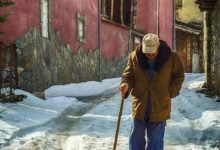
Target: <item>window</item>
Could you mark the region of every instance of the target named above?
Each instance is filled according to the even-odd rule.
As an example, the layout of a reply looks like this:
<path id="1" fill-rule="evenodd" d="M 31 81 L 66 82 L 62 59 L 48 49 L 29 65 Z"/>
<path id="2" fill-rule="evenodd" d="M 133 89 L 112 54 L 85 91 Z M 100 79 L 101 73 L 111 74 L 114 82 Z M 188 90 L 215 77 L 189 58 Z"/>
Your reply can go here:
<path id="1" fill-rule="evenodd" d="M 80 42 L 85 43 L 85 17 L 78 13 L 77 14 L 77 38 Z"/>
<path id="2" fill-rule="evenodd" d="M 132 48 L 135 49 L 135 47 L 141 43 L 141 40 L 142 38 L 136 35 L 133 35 L 133 39 L 132 46 L 133 44 Z"/>
<path id="3" fill-rule="evenodd" d="M 133 13 L 134 9 L 133 4 L 134 0 L 102 0 L 102 4 L 101 2 L 102 8 L 102 13 L 106 18 L 115 22 L 129 26 L 133 25 L 132 24 Z"/>
<path id="4" fill-rule="evenodd" d="M 48 6 L 49 8 L 48 4 L 48 0 L 41 0 L 41 33 L 43 37 L 48 38 L 48 8 L 49 10 Z"/>
<path id="5" fill-rule="evenodd" d="M 181 7 L 183 6 L 183 0 L 176 0 L 176 7 L 180 8 Z"/>
<path id="6" fill-rule="evenodd" d="M 130 41 L 131 46 L 130 44 L 131 48 L 131 49 L 135 49 L 137 45 L 139 45 L 142 41 L 142 39 L 144 35 L 145 34 L 137 30 L 133 29 L 131 29 L 131 34 L 130 32 L 131 38 L 131 43 Z"/>

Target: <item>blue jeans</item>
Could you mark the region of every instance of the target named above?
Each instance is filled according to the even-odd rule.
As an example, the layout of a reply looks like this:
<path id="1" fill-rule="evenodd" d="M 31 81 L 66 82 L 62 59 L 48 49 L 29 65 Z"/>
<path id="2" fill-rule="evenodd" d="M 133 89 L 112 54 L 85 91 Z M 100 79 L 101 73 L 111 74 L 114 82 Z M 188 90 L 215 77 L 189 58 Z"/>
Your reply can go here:
<path id="1" fill-rule="evenodd" d="M 129 150 L 163 150 L 164 144 L 164 135 L 166 123 L 166 121 L 162 122 L 149 122 L 149 118 L 145 118 L 145 120 L 140 120 L 134 119 L 133 122 L 132 133 L 131 131 L 129 142 Z M 146 142 L 145 137 L 147 140 L 147 144 L 146 146 Z M 147 135 L 147 137 L 144 136 Z"/>

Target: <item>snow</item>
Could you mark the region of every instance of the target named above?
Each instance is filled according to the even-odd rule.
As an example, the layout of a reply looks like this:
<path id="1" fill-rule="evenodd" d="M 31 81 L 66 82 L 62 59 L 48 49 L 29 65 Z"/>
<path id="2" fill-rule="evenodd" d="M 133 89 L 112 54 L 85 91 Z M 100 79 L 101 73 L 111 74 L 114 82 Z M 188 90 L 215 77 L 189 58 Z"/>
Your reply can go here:
<path id="1" fill-rule="evenodd" d="M 52 149 L 75 150 L 108 150 L 112 149 L 114 139 L 114 135 L 120 104 L 120 97 L 119 93 L 101 96 L 108 91 L 113 91 L 118 88 L 120 82 L 120 78 L 115 78 L 111 79 L 106 79 L 100 82 L 91 81 L 75 84 L 59 85 L 53 86 L 45 90 L 46 100 L 41 99 L 36 97 L 32 94 L 21 90 L 15 90 L 15 94 L 23 94 L 28 96 L 24 101 L 12 104 L 8 103 L 4 104 L 0 104 L 0 149 L 7 150 L 12 150 L 17 149 L 21 150 Z M 167 122 L 165 137 L 165 150 L 219 150 L 220 144 L 220 103 L 216 102 L 219 97 L 210 98 L 196 91 L 201 88 L 204 83 L 204 74 L 187 74 L 179 96 L 172 100 L 172 108 L 171 117 Z M 131 106 L 131 96 L 124 103 L 117 149 L 120 150 L 128 150 L 128 139 L 130 132 L 132 119 L 130 110 Z M 96 99 L 86 99 L 87 96 L 96 96 Z M 80 97 L 86 98 L 82 102 Z"/>
<path id="2" fill-rule="evenodd" d="M 119 85 L 118 83 L 120 82 L 120 78 L 115 78 L 117 79 L 108 79 L 104 80 L 101 82 L 92 81 L 84 82 L 79 84 L 75 84 L 59 85 L 53 86 L 45 90 L 45 94 L 46 98 L 51 97 L 57 97 L 61 96 L 72 97 L 89 96 L 97 95 L 102 93 L 107 90 L 117 87 Z"/>

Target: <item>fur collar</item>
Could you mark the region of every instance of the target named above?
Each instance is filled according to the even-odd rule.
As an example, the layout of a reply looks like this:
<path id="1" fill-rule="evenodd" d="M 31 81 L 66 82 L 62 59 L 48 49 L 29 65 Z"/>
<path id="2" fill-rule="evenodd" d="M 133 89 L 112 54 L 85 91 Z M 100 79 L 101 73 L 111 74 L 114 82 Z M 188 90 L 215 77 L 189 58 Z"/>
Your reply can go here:
<path id="1" fill-rule="evenodd" d="M 163 65 L 168 59 L 171 54 L 171 50 L 169 46 L 168 47 L 167 43 L 161 40 L 160 39 L 160 44 L 158 54 L 155 61 L 156 61 L 155 64 L 155 71 L 159 72 Z M 136 52 L 136 54 L 137 60 L 142 70 L 148 70 L 148 60 L 147 58 L 142 51 L 142 46 L 141 44 L 137 46 L 135 50 Z"/>

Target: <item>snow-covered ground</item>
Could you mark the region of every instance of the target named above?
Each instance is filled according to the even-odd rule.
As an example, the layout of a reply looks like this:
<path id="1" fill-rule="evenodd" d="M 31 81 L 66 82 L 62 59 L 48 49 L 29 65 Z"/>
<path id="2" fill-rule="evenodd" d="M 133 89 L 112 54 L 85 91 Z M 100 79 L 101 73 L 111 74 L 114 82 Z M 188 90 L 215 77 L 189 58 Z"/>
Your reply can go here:
<path id="1" fill-rule="evenodd" d="M 78 84 L 59 85 L 51 87 L 45 91 L 46 96 L 46 100 L 42 100 L 27 92 L 19 90 L 14 91 L 17 94 L 24 94 L 28 96 L 24 101 L 13 104 L 0 104 L 0 149 L 5 150 L 51 150 L 55 149 L 72 150 L 111 150 L 113 145 L 114 135 L 120 104 L 120 96 L 117 90 L 120 82 L 120 78 L 108 79 L 99 82 L 91 81 Z M 183 87 L 179 96 L 172 100 L 172 111 L 171 118 L 167 122 L 165 137 L 165 150 L 220 150 L 220 103 L 216 102 L 217 98 L 209 98 L 202 94 L 195 91 L 204 83 L 204 74 L 186 74 L 186 78 Z M 131 98 L 125 99 L 117 148 L 119 150 L 128 150 L 128 139 L 130 131 L 132 119 L 130 113 Z"/>

